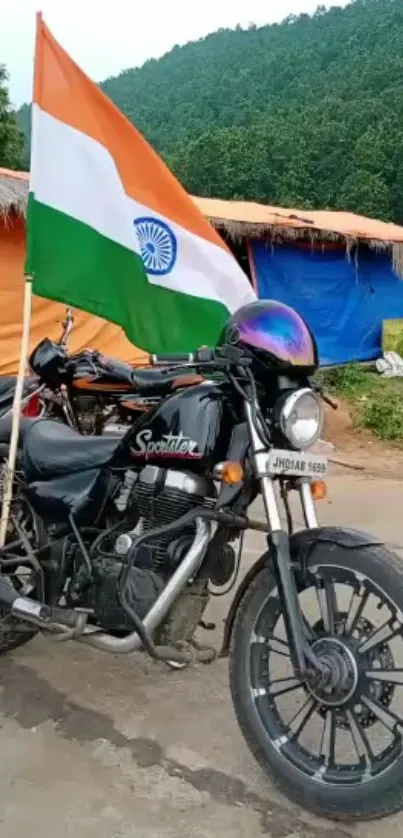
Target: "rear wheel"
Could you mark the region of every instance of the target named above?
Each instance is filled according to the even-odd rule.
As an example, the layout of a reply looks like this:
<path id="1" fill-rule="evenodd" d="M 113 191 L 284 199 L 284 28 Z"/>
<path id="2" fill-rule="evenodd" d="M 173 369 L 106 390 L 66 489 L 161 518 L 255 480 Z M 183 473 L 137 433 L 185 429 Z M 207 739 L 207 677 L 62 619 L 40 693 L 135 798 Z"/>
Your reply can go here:
<path id="1" fill-rule="evenodd" d="M 25 623 L 10 616 L 8 610 L 0 608 L 0 654 L 5 654 L 25 644 L 36 635 L 37 631 Z M 8 565 L 1 570 L 9 579 L 18 592 L 25 596 L 31 596 L 36 599 L 40 599 L 42 594 L 40 581 L 35 570 L 24 559 L 24 551 L 18 548 L 17 554 L 21 552 L 21 561 L 15 564 L 12 569 Z M 31 508 L 27 502 L 19 496 L 17 488 L 17 493 L 13 501 L 11 511 L 14 518 L 23 529 L 34 548 L 38 547 L 40 542 L 44 539 L 44 533 L 41 524 L 35 517 Z M 7 535 L 6 545 L 18 539 L 18 534 L 10 520 Z M 8 553 L 5 558 L 9 558 Z"/>
<path id="2" fill-rule="evenodd" d="M 239 607 L 233 632 L 230 656 L 230 682 L 233 701 L 240 727 L 251 750 L 276 785 L 292 800 L 320 815 L 345 820 L 379 818 L 400 810 L 403 805 L 403 566 L 398 557 L 381 547 L 347 549 L 328 544 L 318 544 L 312 552 L 305 578 L 297 571 L 297 584 L 307 635 L 318 656 L 332 655 L 343 675 L 336 688 L 324 690 L 315 683 L 296 679 L 292 666 L 274 576 L 266 569 L 258 573 L 247 590 Z"/>

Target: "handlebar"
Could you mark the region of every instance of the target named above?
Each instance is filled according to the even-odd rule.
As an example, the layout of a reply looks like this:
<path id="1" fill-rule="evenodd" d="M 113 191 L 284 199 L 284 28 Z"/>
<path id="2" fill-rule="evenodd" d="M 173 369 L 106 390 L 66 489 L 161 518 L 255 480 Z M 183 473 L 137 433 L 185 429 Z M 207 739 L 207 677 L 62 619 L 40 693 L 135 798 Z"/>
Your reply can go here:
<path id="1" fill-rule="evenodd" d="M 60 346 L 66 346 L 68 338 L 74 327 L 74 317 L 72 308 L 68 307 L 66 311 L 66 320 L 62 323 L 63 331 L 59 343 Z"/>
<path id="2" fill-rule="evenodd" d="M 152 365 L 165 365 L 174 366 L 184 364 L 197 364 L 210 363 L 216 360 L 218 351 L 205 347 L 190 353 L 167 353 L 155 354 L 151 356 L 151 361 Z"/>

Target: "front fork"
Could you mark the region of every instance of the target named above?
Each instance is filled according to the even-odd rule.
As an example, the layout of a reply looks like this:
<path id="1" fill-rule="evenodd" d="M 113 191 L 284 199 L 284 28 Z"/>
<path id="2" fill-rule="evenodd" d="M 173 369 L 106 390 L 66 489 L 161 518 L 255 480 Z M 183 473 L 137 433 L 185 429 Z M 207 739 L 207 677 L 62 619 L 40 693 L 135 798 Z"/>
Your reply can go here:
<path id="1" fill-rule="evenodd" d="M 283 607 L 283 615 L 293 666 L 296 674 L 300 677 L 306 675 L 307 669 L 312 667 L 313 658 L 305 628 L 302 614 L 290 555 L 289 536 L 283 527 L 280 518 L 279 509 L 273 481 L 265 472 L 264 466 L 266 449 L 263 445 L 253 419 L 251 405 L 246 403 L 246 416 L 251 438 L 255 473 L 260 485 L 262 497 L 266 515 L 270 530 L 269 540 L 272 547 L 274 571 L 276 578 L 280 601 Z M 305 522 L 307 528 L 314 528 L 318 526 L 315 507 L 309 481 L 302 479 L 299 483 L 299 491 Z"/>

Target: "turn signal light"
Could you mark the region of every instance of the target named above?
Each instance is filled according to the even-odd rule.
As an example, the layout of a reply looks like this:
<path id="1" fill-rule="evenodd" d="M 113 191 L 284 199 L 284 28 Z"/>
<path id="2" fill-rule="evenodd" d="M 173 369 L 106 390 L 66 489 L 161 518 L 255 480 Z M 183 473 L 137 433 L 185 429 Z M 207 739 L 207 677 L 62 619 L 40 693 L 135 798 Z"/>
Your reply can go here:
<path id="1" fill-rule="evenodd" d="M 244 470 L 241 463 L 234 461 L 225 461 L 225 462 L 218 464 L 214 470 L 215 476 L 223 482 L 229 485 L 233 485 L 243 480 L 244 476 Z"/>
<path id="2" fill-rule="evenodd" d="M 327 494 L 327 487 L 325 481 L 313 481 L 311 484 L 311 490 L 312 496 L 315 501 L 321 500 L 325 498 Z"/>

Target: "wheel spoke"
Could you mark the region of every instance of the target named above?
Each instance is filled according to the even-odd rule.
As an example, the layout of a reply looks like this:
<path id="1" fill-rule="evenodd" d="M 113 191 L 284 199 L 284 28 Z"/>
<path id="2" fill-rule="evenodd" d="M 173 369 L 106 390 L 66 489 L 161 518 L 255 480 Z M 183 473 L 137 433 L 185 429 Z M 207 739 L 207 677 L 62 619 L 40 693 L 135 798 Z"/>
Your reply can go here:
<path id="1" fill-rule="evenodd" d="M 328 709 L 325 717 L 320 748 L 319 756 L 322 757 L 326 766 L 333 765 L 335 764 L 336 727 L 336 719 L 334 709 Z"/>
<path id="2" fill-rule="evenodd" d="M 306 616 L 302 611 L 302 609 L 301 608 L 302 619 L 304 626 L 306 630 L 307 639 L 308 639 L 312 641 L 317 638 L 316 637 L 312 627 L 308 620 Z"/>
<path id="3" fill-rule="evenodd" d="M 394 734 L 401 734 L 401 729 L 403 729 L 403 720 L 395 713 L 391 710 L 383 706 L 376 700 L 364 695 L 360 695 L 360 700 L 387 729 Z"/>
<path id="4" fill-rule="evenodd" d="M 362 642 L 358 649 L 358 653 L 362 654 L 366 653 L 380 644 L 387 642 L 402 632 L 402 627 L 399 622 L 390 620 L 388 621 L 378 628 L 368 637 Z"/>
<path id="5" fill-rule="evenodd" d="M 335 634 L 335 621 L 338 611 L 336 592 L 335 587 L 332 581 L 325 579 L 323 583 L 322 587 L 316 589 L 319 606 L 323 624 L 324 630 L 330 634 Z"/>
<path id="6" fill-rule="evenodd" d="M 374 758 L 373 751 L 366 735 L 360 724 L 358 717 L 353 709 L 346 709 L 345 715 L 350 728 L 351 734 L 357 754 L 360 760 L 365 761 L 366 765 L 369 766 Z"/>
<path id="7" fill-rule="evenodd" d="M 316 708 L 316 702 L 310 695 L 306 701 L 293 717 L 289 723 L 289 727 L 292 727 L 293 723 L 297 722 L 297 728 L 293 732 L 293 738 L 297 739 L 301 734 Z"/>
<path id="8" fill-rule="evenodd" d="M 344 627 L 345 634 L 352 634 L 354 631 L 358 622 L 361 617 L 369 597 L 369 592 L 365 590 L 363 594 L 358 594 L 354 591 L 351 598 Z"/>
<path id="9" fill-rule="evenodd" d="M 290 657 L 290 650 L 288 644 L 282 639 L 275 636 L 268 637 L 268 649 L 272 652 L 285 657 Z"/>
<path id="10" fill-rule="evenodd" d="M 391 670 L 379 669 L 369 670 L 365 672 L 366 677 L 372 680 L 378 681 L 382 681 L 387 682 L 393 684 L 403 685 L 403 669 L 396 668 Z"/>
<path id="11" fill-rule="evenodd" d="M 258 635 L 253 633 L 251 640 L 251 644 L 257 644 L 267 646 L 268 650 L 272 652 L 286 657 L 290 657 L 290 652 L 288 644 L 283 639 L 273 635 L 272 636 Z"/>
<path id="12" fill-rule="evenodd" d="M 277 679 L 269 683 L 269 687 L 276 687 L 278 684 L 279 689 L 276 688 L 274 691 L 272 689 L 268 690 L 273 697 L 277 697 L 299 688 L 302 686 L 302 682 L 298 679 L 294 677 L 284 677 L 286 678 Z"/>

